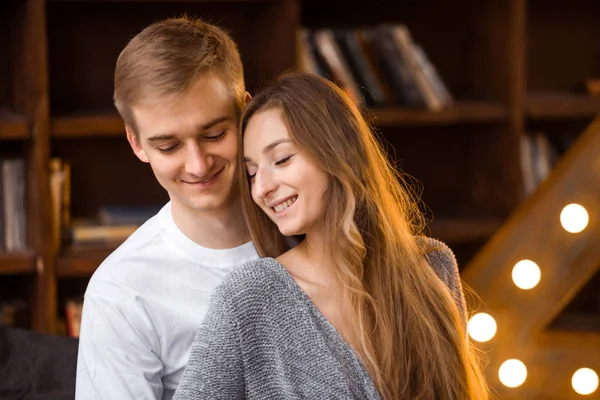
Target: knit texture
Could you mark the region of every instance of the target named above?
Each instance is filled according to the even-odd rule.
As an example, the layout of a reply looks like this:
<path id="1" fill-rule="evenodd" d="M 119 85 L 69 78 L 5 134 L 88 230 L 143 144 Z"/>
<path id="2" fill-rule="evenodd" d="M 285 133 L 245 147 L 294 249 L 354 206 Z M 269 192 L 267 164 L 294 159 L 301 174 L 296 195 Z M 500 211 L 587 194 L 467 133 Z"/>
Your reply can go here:
<path id="1" fill-rule="evenodd" d="M 343 399 L 380 400 L 377 389 L 366 370 L 352 349 L 314 305 L 283 266 L 271 258 L 264 258 L 244 265 L 229 275 L 213 294 L 208 312 L 194 340 L 189 361 L 173 400 L 210 399 Z M 426 256 L 437 274 L 448 286 L 464 315 L 464 302 L 455 258 L 450 249 L 441 242 L 428 240 L 436 248 Z"/>

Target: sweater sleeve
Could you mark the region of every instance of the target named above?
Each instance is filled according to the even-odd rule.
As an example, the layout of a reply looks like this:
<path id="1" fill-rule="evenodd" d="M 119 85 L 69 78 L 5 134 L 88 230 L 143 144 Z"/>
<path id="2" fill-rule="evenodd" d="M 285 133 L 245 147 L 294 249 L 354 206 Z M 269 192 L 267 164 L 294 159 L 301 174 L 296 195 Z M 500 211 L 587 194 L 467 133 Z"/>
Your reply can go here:
<path id="1" fill-rule="evenodd" d="M 244 372 L 238 325 L 227 301 L 228 297 L 222 288 L 218 288 L 212 296 L 207 313 L 195 337 L 191 350 L 189 360 L 179 385 L 174 396 L 174 400 L 205 399 L 225 399 L 230 400 L 243 399 L 245 394 Z"/>
<path id="2" fill-rule="evenodd" d="M 432 249 L 426 253 L 426 258 L 440 279 L 446 284 L 458 307 L 463 325 L 466 329 L 467 323 L 467 314 L 465 301 L 457 263 L 455 256 L 451 249 L 445 243 L 432 239 L 428 239 L 430 245 Z"/>

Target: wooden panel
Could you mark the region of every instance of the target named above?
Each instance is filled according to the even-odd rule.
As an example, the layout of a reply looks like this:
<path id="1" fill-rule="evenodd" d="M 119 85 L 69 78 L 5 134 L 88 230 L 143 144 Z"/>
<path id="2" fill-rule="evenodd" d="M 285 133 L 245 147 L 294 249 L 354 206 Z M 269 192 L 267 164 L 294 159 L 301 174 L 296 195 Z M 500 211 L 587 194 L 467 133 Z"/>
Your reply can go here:
<path id="1" fill-rule="evenodd" d="M 527 89 L 532 90 L 554 90 L 568 92 L 588 78 L 597 78 L 600 71 L 600 50 L 596 38 L 600 37 L 600 25 L 597 20 L 600 16 L 600 3 L 596 1 L 580 1 L 533 0 L 529 2 L 527 41 Z"/>
<path id="2" fill-rule="evenodd" d="M 103 247 L 101 246 L 88 249 L 66 249 L 63 254 L 61 254 L 57 260 L 57 274 L 60 278 L 73 277 L 90 277 L 98 267 L 111 252 L 114 251 L 117 245 Z"/>
<path id="3" fill-rule="evenodd" d="M 508 108 L 496 104 L 462 101 L 464 102 L 458 102 L 452 107 L 435 112 L 423 109 L 401 109 L 397 108 L 377 109 L 371 109 L 374 119 L 374 123 L 379 127 L 411 125 L 445 125 L 471 123 L 504 122 L 508 120 L 509 116 L 509 112 Z"/>
<path id="4" fill-rule="evenodd" d="M 55 332 L 56 312 L 56 285 L 54 269 L 54 257 L 52 245 L 51 215 L 48 171 L 49 153 L 49 121 L 48 80 L 46 44 L 46 20 L 44 0 L 25 0 L 23 4 L 24 10 L 23 19 L 24 27 L 22 41 L 18 43 L 20 49 L 16 79 L 17 85 L 17 103 L 31 122 L 31 141 L 27 156 L 28 230 L 29 242 L 38 256 L 38 273 L 36 280 L 33 310 L 33 325 L 36 330 L 51 333 Z"/>
<path id="5" fill-rule="evenodd" d="M 13 113 L 7 110 L 0 109 L 0 140 L 15 139 L 24 139 L 29 137 L 29 132 L 28 125 L 24 116 Z"/>
<path id="6" fill-rule="evenodd" d="M 13 91 L 14 69 L 15 68 L 14 61 L 16 50 L 15 45 L 21 29 L 21 26 L 18 11 L 20 11 L 16 1 L 2 1 L 0 4 L 0 109 L 4 107 L 14 108 L 14 95 Z"/>
<path id="7" fill-rule="evenodd" d="M 169 0 L 46 0 L 47 2 L 52 3 L 68 2 L 69 3 L 88 3 L 93 2 L 116 3 L 126 2 L 137 3 L 163 3 Z M 188 2 L 193 3 L 271 3 L 284 2 L 288 0 L 177 0 L 177 2 L 184 3 Z"/>
<path id="8" fill-rule="evenodd" d="M 48 4 L 48 19 L 50 78 L 52 111 L 54 115 L 70 114 L 74 112 L 114 112 L 112 103 L 114 67 L 118 56 L 123 48 L 131 38 L 149 24 L 161 19 L 183 15 L 196 16 L 215 23 L 229 31 L 239 47 L 246 70 L 246 80 L 249 90 L 254 91 L 264 79 L 285 68 L 293 68 L 294 45 L 287 40 L 295 34 L 295 23 L 287 19 L 293 17 L 293 12 L 283 13 L 277 12 L 289 8 L 293 10 L 293 2 L 243 2 L 233 5 L 229 3 L 159 2 L 147 2 L 141 7 L 137 2 L 52 2 Z M 277 34 L 270 37 L 262 32 L 273 30 L 264 28 L 270 24 L 281 24 Z M 268 51 L 262 47 L 265 43 L 271 44 Z M 97 32 L 106 32 L 102 36 Z"/>
<path id="9" fill-rule="evenodd" d="M 17 274 L 32 274 L 36 272 L 36 260 L 33 252 L 14 252 L 8 253 L 4 252 L 0 252 L 0 275 Z"/>
<path id="10" fill-rule="evenodd" d="M 142 162 L 133 154 L 125 135 L 117 137 L 80 138 L 64 139 L 53 139 L 52 144 L 53 150 L 52 155 L 60 157 L 71 163 L 71 213 L 74 218 L 96 216 L 99 206 L 110 204 L 160 204 L 168 201 L 168 195 L 156 180 L 150 166 Z"/>
<path id="11" fill-rule="evenodd" d="M 554 120 L 584 118 L 592 118 L 600 113 L 600 96 L 594 96 L 582 94 L 575 94 L 564 92 L 532 92 L 527 96 L 526 103 L 526 115 L 529 119 L 536 120 Z"/>
<path id="12" fill-rule="evenodd" d="M 431 231 L 431 236 L 439 239 L 450 245 L 464 243 L 484 241 L 491 237 L 502 224 L 502 219 L 486 218 L 470 218 L 458 219 L 443 218 L 436 219 L 430 223 L 429 227 Z"/>
<path id="13" fill-rule="evenodd" d="M 116 113 L 112 114 L 77 115 L 54 117 L 51 121 L 51 133 L 53 137 L 60 138 L 93 137 L 108 137 L 110 136 L 125 137 L 125 133 L 124 124 L 120 116 Z"/>

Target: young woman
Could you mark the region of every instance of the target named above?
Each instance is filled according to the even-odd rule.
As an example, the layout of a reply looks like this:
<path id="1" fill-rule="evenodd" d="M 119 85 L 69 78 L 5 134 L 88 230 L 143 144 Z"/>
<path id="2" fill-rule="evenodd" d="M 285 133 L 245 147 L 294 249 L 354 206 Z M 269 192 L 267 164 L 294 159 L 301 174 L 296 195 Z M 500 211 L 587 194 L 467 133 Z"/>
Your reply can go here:
<path id="1" fill-rule="evenodd" d="M 421 215 L 361 114 L 340 89 L 322 78 L 306 74 L 289 74 L 256 96 L 249 104 L 241 120 L 239 177 L 246 219 L 261 260 L 251 262 L 232 273 L 213 295 L 209 310 L 192 347 L 190 359 L 175 398 L 264 399 L 488 399 L 488 392 L 479 364 L 467 340 L 464 302 L 456 262 L 451 251 L 442 243 L 420 236 Z"/>

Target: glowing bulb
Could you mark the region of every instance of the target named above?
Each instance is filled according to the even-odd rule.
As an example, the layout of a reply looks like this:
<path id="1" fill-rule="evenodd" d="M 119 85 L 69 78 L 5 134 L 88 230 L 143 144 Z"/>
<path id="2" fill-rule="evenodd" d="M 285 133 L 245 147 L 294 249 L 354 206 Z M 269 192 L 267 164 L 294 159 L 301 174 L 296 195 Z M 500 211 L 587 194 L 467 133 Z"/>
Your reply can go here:
<path id="1" fill-rule="evenodd" d="M 578 204 L 569 204 L 562 209 L 560 216 L 560 220 L 562 225 L 565 230 L 571 233 L 577 233 L 583 231 L 587 227 L 589 220 L 589 216 L 587 210 L 582 206 Z"/>
<path id="2" fill-rule="evenodd" d="M 495 319 L 487 313 L 478 313 L 471 317 L 468 323 L 468 332 L 471 338 L 479 342 L 486 342 L 493 338 L 495 334 L 497 329 L 497 325 Z"/>
<path id="3" fill-rule="evenodd" d="M 512 278 L 515 285 L 521 289 L 526 290 L 531 289 L 536 286 L 539 282 L 541 277 L 541 272 L 539 266 L 534 262 L 530 260 L 521 260 L 514 265 L 512 272 Z"/>
<path id="4" fill-rule="evenodd" d="M 509 359 L 504 362 L 499 369 L 499 378 L 502 383 L 503 384 L 508 387 L 513 388 L 517 387 L 523 384 L 526 379 L 527 375 L 527 371 L 526 367 L 522 361 L 515 359 Z"/>
<path id="5" fill-rule="evenodd" d="M 594 392 L 598 388 L 599 382 L 599 378 L 595 371 L 589 368 L 581 368 L 573 374 L 571 383 L 574 390 L 579 394 L 584 395 L 588 395 Z"/>

